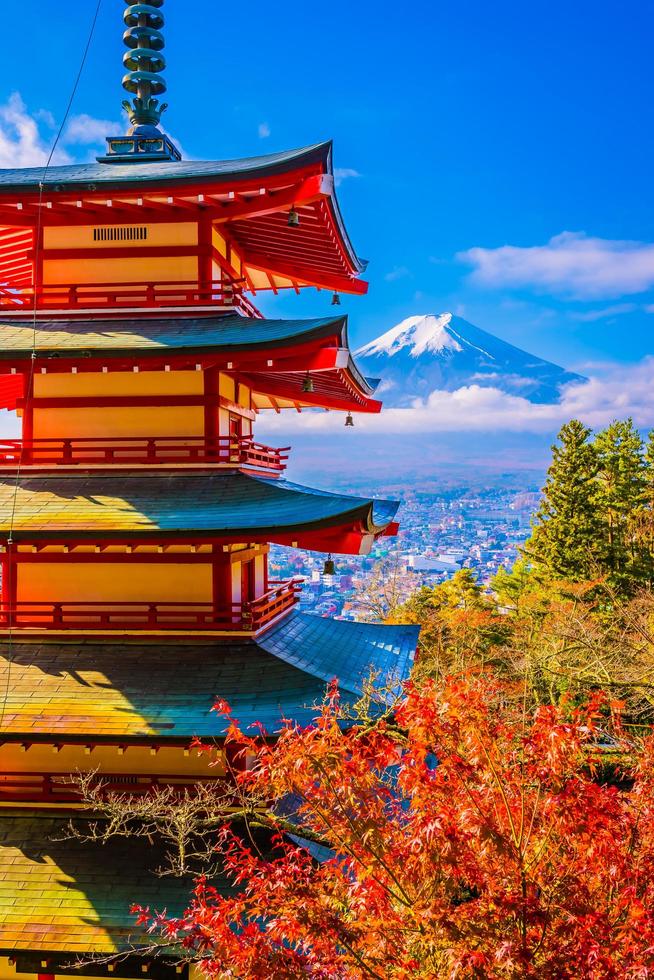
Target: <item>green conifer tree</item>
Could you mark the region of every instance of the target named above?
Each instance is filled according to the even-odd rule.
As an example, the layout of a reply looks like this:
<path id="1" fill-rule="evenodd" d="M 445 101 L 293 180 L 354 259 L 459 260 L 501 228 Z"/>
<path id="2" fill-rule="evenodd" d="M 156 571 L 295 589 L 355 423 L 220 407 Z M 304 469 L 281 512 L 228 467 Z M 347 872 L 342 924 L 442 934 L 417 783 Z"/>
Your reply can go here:
<path id="1" fill-rule="evenodd" d="M 596 545 L 601 539 L 601 522 L 597 498 L 597 457 L 594 446 L 590 441 L 591 430 L 574 418 L 562 427 L 558 436 L 558 443 L 552 447 L 553 456 L 543 491 L 543 498 L 534 518 L 532 536 L 524 547 L 525 556 L 536 565 L 544 566 L 555 577 L 577 580 L 591 579 L 597 576 L 601 559 Z"/>
<path id="2" fill-rule="evenodd" d="M 650 501 L 654 498 L 654 430 L 650 430 L 647 441 L 645 445 L 645 464 L 646 480 L 648 491 L 648 497 Z"/>
<path id="3" fill-rule="evenodd" d="M 615 421 L 597 434 L 594 444 L 597 460 L 597 499 L 602 524 L 604 552 L 603 557 L 608 573 L 615 582 L 636 582 L 643 577 L 643 559 L 633 529 L 635 519 L 646 502 L 647 476 L 643 441 L 630 418 L 624 421 Z"/>

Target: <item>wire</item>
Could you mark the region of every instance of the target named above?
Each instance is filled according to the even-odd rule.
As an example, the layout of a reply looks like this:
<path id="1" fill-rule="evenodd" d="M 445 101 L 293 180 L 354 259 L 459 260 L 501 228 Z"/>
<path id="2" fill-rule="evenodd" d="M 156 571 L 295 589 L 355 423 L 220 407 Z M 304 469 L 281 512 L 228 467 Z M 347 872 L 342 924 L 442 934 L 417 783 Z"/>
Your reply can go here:
<path id="1" fill-rule="evenodd" d="M 24 392 L 24 414 L 33 395 L 34 376 L 37 353 L 37 310 L 38 299 L 36 275 L 41 248 L 42 228 L 42 206 L 46 178 L 72 108 L 76 96 L 93 39 L 103 0 L 98 0 L 78 69 L 62 119 L 43 169 L 39 186 L 36 233 L 34 245 L 34 275 L 33 290 L 31 363 Z M 25 443 L 23 439 L 17 464 L 9 526 L 7 545 L 8 560 L 5 566 L 8 580 L 2 591 L 11 600 L 14 589 L 12 579 L 16 574 L 16 565 L 11 559 L 13 544 L 13 534 L 20 479 L 25 450 Z M 13 636 L 14 627 L 11 607 L 10 605 L 8 620 L 8 647 L 6 680 L 0 710 L 0 729 L 3 725 L 10 689 L 14 651 Z"/>

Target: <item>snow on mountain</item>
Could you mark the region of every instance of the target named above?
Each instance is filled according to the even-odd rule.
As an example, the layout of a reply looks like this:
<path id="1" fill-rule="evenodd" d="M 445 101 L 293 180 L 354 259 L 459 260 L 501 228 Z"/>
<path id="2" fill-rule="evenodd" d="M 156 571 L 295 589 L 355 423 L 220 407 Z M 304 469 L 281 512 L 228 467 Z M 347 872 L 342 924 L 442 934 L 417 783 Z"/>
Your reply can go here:
<path id="1" fill-rule="evenodd" d="M 580 376 L 513 346 L 451 313 L 443 313 L 409 317 L 357 351 L 357 360 L 365 375 L 382 379 L 379 389 L 387 406 L 408 406 L 417 398 L 425 398 L 435 389 L 451 391 L 471 384 L 498 388 L 504 392 L 521 396 L 534 403 L 552 403 L 558 401 L 563 385 L 586 380 Z"/>

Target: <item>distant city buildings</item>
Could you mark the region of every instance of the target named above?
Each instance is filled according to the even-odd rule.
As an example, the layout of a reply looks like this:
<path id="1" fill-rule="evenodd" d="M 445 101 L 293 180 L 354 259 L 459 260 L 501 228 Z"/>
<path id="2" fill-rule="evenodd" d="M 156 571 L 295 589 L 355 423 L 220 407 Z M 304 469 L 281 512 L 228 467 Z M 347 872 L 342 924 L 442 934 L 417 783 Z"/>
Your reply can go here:
<path id="1" fill-rule="evenodd" d="M 323 576 L 324 555 L 275 547 L 271 554 L 271 575 L 276 578 L 301 577 L 305 582 L 301 598 L 302 608 L 317 615 L 359 620 L 374 618 L 392 601 L 405 600 L 417 588 L 443 583 L 462 567 L 475 570 L 481 584 L 488 584 L 501 568 L 510 569 L 518 557 L 520 545 L 529 537 L 531 517 L 538 503 L 539 493 L 530 490 L 520 492 L 490 489 L 486 491 L 406 492 L 400 513 L 401 529 L 397 539 L 380 538 L 368 557 L 337 556 L 335 575 Z"/>

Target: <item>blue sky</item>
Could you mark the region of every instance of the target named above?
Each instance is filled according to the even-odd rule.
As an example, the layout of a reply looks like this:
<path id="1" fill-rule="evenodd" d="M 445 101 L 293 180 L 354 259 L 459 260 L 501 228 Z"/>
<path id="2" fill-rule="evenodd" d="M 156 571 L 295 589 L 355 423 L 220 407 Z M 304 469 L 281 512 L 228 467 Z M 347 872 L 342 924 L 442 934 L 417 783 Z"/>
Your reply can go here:
<path id="1" fill-rule="evenodd" d="M 339 193 L 355 245 L 370 262 L 370 297 L 345 301 L 356 341 L 365 341 L 409 314 L 454 309 L 512 342 L 571 367 L 608 359 L 635 361 L 650 352 L 654 273 L 643 280 L 620 279 L 597 292 L 565 278 L 543 280 L 538 252 L 513 255 L 523 264 L 516 283 L 500 270 L 470 279 L 474 267 L 455 257 L 473 248 L 540 247 L 567 230 L 610 242 L 648 242 L 652 237 L 652 74 L 650 70 L 654 7 L 650 1 L 533 3 L 444 0 L 406 5 L 269 3 L 253 0 L 239 9 L 207 0 L 184 0 L 167 0 L 165 5 L 170 109 L 165 122 L 189 155 L 203 159 L 253 155 L 334 138 L 336 167 L 353 174 L 342 181 Z M 32 0 L 27 59 L 23 42 L 7 40 L 26 37 L 25 9 L 17 5 L 3 12 L 5 41 L 0 72 L 0 103 L 17 91 L 46 141 L 51 132 L 42 111 L 61 117 L 94 4 L 92 0 L 64 8 L 54 0 Z M 122 1 L 105 0 L 91 54 L 73 112 L 104 120 L 120 120 Z M 329 304 L 326 294 L 310 294 L 265 305 L 269 311 L 312 314 Z M 650 253 L 628 248 L 628 261 L 654 266 Z M 575 261 L 575 255 L 553 255 L 551 248 L 539 257 L 541 262 Z M 616 246 L 599 246 L 599 259 L 612 266 Z M 69 155 L 87 157 L 90 149 L 68 143 Z"/>
<path id="2" fill-rule="evenodd" d="M 651 48 L 654 35 L 654 5 L 648 0 L 619 5 L 605 0 L 482 3 L 478 0 L 415 0 L 411 5 L 270 3 L 253 0 L 240 9 L 204 0 L 165 0 L 170 109 L 164 123 L 188 156 L 207 159 L 257 155 L 333 138 L 341 202 L 355 246 L 369 261 L 370 296 L 343 299 L 355 345 L 365 342 L 411 314 L 452 310 L 510 342 L 591 376 L 592 382 L 546 419 L 499 396 L 496 409 L 468 390 L 437 412 L 440 427 L 454 416 L 475 428 L 481 424 L 546 432 L 572 411 L 594 423 L 631 412 L 643 426 L 654 424 L 654 360 L 649 360 L 654 314 L 653 149 Z M 32 0 L 29 18 L 18 4 L 3 12 L 5 41 L 0 72 L 0 166 L 39 164 L 63 113 L 96 0 L 66 8 L 54 0 Z M 121 132 L 122 0 L 104 0 L 96 35 L 58 160 L 92 159 L 104 133 Z M 330 313 L 328 294 L 311 292 L 263 301 L 268 315 L 317 315 Z M 388 424 L 400 431 L 409 423 L 387 414 Z M 424 429 L 429 419 L 415 416 L 413 426 Z"/>

